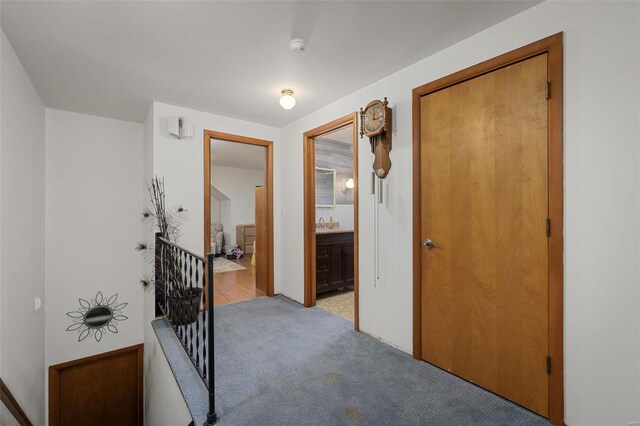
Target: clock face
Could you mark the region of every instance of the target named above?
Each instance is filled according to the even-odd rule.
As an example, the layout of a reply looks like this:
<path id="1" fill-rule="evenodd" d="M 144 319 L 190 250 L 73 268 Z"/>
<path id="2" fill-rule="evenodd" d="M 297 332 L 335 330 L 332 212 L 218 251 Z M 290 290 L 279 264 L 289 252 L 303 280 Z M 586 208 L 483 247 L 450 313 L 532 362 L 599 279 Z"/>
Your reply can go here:
<path id="1" fill-rule="evenodd" d="M 385 122 L 385 111 L 384 107 L 380 104 L 376 104 L 369 107 L 365 113 L 364 120 L 364 126 L 366 133 L 370 135 L 374 135 L 380 132 L 382 127 Z"/>

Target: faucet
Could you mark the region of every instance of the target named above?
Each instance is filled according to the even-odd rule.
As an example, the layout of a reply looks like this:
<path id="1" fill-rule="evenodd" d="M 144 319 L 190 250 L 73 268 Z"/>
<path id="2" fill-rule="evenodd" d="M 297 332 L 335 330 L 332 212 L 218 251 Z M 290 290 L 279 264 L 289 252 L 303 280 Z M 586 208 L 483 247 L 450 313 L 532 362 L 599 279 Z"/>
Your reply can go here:
<path id="1" fill-rule="evenodd" d="M 320 217 L 318 221 L 319 228 L 323 228 L 325 226 L 323 226 L 325 221 L 324 221 L 323 217 Z"/>

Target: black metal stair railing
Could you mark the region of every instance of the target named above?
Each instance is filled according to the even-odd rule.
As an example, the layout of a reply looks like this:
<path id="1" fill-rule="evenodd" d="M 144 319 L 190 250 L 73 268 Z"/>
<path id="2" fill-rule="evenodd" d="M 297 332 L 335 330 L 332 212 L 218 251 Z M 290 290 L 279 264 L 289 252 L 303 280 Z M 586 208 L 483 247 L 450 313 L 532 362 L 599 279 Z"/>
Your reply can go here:
<path id="1" fill-rule="evenodd" d="M 156 234 L 155 259 L 156 304 L 166 317 L 209 392 L 209 411 L 207 415 L 207 424 L 212 425 L 217 421 L 215 406 L 214 341 L 213 289 L 214 283 L 214 273 L 213 269 L 214 255 L 209 252 L 206 259 L 167 240 Z"/>

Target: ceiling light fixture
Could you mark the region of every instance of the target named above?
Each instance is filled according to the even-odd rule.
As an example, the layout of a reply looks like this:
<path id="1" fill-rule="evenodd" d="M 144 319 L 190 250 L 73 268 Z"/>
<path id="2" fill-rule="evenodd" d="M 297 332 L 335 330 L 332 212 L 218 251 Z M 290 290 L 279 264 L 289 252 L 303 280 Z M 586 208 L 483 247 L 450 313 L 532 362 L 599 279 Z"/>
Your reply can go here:
<path id="1" fill-rule="evenodd" d="M 289 43 L 290 50 L 295 54 L 297 55 L 301 55 L 305 53 L 308 49 L 308 45 L 304 39 L 300 38 L 293 38 Z"/>
<path id="2" fill-rule="evenodd" d="M 293 108 L 295 106 L 296 102 L 296 101 L 293 95 L 294 94 L 293 90 L 287 89 L 283 89 L 281 92 L 281 97 L 279 101 L 281 107 L 285 109 L 285 110 L 289 110 Z"/>

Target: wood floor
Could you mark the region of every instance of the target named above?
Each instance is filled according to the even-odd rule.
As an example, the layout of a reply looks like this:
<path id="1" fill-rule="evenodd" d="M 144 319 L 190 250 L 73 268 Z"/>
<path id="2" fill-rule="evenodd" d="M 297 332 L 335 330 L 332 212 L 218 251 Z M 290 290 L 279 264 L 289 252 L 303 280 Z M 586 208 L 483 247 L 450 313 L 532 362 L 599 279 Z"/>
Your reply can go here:
<path id="1" fill-rule="evenodd" d="M 245 267 L 246 269 L 235 271 L 216 273 L 214 277 L 214 305 L 219 306 L 227 304 L 251 299 L 266 295 L 261 291 L 255 288 L 256 274 L 255 268 L 251 266 L 251 260 L 250 256 L 246 256 L 242 259 L 232 261 Z"/>

